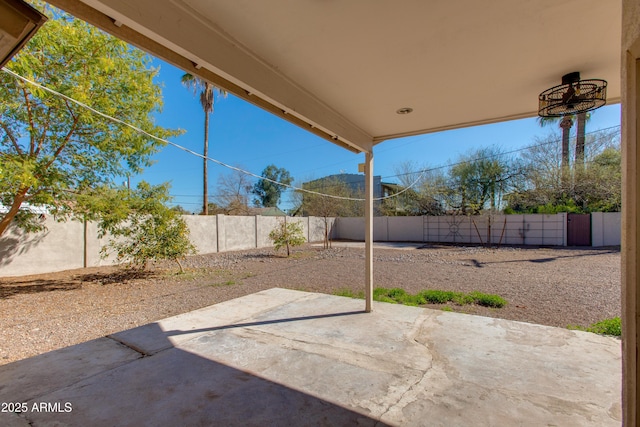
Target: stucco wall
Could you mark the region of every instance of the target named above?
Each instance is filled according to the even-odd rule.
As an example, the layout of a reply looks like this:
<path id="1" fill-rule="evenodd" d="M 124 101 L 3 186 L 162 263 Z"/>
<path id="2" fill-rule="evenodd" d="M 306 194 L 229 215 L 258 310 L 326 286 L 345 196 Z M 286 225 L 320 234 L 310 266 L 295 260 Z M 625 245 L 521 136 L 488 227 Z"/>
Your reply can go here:
<path id="1" fill-rule="evenodd" d="M 217 218 L 214 216 L 190 216 L 184 215 L 183 217 L 190 231 L 190 239 L 192 243 L 196 248 L 197 252 L 201 254 L 218 252 L 217 231 Z"/>
<path id="2" fill-rule="evenodd" d="M 83 241 L 84 229 L 82 223 L 73 221 L 62 223 L 57 223 L 50 218 L 44 221 L 48 231 L 35 234 L 26 234 L 11 226 L 0 240 L 0 275 L 5 276 L 16 274 L 25 274 L 78 268 L 82 268 L 84 264 L 84 245 Z"/>
<path id="3" fill-rule="evenodd" d="M 256 232 L 255 228 L 256 220 L 254 216 L 233 216 L 217 215 L 219 231 L 218 238 L 219 252 L 247 249 L 255 246 L 256 238 Z"/>
<path id="4" fill-rule="evenodd" d="M 488 244 L 567 246 L 567 217 L 565 213 L 552 215 L 535 214 L 529 215 L 499 215 L 485 216 L 379 217 L 374 217 L 374 241 L 399 241 Z M 593 246 L 601 246 L 620 245 L 621 240 L 620 225 L 620 213 L 597 213 L 592 226 Z M 334 239 L 364 240 L 364 218 L 336 218 Z"/>
<path id="5" fill-rule="evenodd" d="M 41 273 L 113 264 L 114 258 L 104 259 L 100 256 L 100 250 L 107 242 L 107 238 L 98 239 L 96 223 L 88 223 L 86 229 L 86 253 L 84 224 L 79 222 L 58 223 L 50 219 L 46 219 L 47 232 L 38 234 L 23 234 L 13 227 L 0 240 L 0 277 Z M 489 241 L 489 217 L 444 216 L 440 217 L 374 217 L 374 241 L 485 243 Z M 241 216 L 183 216 L 190 230 L 190 239 L 200 254 L 271 246 L 268 234 L 283 217 Z M 491 217 L 491 243 L 566 246 L 566 214 L 552 215 L 496 215 Z M 592 228 L 593 246 L 620 245 L 620 214 L 616 213 L 592 214 Z M 328 225 L 331 239 L 364 240 L 364 218 L 328 218 Z M 325 219 L 316 217 L 286 219 L 299 222 L 308 241 L 319 242 L 324 239 Z"/>
<path id="6" fill-rule="evenodd" d="M 591 219 L 592 233 L 592 246 L 595 247 L 621 245 L 621 219 L 622 215 L 619 211 L 614 213 L 592 213 Z"/>
<path id="7" fill-rule="evenodd" d="M 114 257 L 102 258 L 100 252 L 102 247 L 108 242 L 108 238 L 99 239 L 97 225 L 93 223 L 86 223 L 86 242 L 85 238 L 85 224 L 77 222 L 58 223 L 51 219 L 46 220 L 47 231 L 39 234 L 25 234 L 13 227 L 0 239 L 0 277 L 34 274 L 114 264 Z M 192 216 L 182 216 L 190 229 L 190 238 L 199 254 L 248 249 L 259 247 L 268 247 L 272 244 L 268 236 L 271 231 L 284 217 L 245 216 Z M 290 218 L 286 220 L 300 222 L 303 227 L 304 236 L 310 241 L 322 241 L 324 234 L 324 218 Z M 331 233 L 335 219 L 329 218 L 329 229 Z"/>

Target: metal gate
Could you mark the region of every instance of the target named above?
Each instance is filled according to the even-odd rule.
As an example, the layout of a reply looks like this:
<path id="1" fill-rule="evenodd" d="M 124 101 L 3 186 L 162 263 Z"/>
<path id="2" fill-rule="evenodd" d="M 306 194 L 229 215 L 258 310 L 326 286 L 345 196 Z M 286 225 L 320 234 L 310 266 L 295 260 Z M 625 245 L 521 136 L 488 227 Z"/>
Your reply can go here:
<path id="1" fill-rule="evenodd" d="M 567 246 L 591 246 L 591 214 L 579 214 L 569 213 L 567 216 Z"/>

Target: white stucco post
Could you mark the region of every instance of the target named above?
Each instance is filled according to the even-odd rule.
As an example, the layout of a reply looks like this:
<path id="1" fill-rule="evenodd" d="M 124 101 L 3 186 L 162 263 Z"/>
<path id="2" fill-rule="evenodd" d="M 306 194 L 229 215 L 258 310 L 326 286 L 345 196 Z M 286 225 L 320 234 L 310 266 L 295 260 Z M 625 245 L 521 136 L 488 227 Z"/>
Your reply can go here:
<path id="1" fill-rule="evenodd" d="M 371 151 L 365 152 L 365 302 L 365 312 L 372 312 L 373 284 L 373 193 L 373 148 Z"/>

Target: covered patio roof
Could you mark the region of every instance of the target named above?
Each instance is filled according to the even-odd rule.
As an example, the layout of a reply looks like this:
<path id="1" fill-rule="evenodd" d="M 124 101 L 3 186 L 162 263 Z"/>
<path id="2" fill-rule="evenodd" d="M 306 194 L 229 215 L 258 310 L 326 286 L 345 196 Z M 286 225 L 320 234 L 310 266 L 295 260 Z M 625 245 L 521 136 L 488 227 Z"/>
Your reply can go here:
<path id="1" fill-rule="evenodd" d="M 623 415 L 624 425 L 636 425 L 640 394 L 637 381 L 639 312 L 638 279 L 640 252 L 640 178 L 637 169 L 640 128 L 636 127 L 640 95 L 640 9 L 637 0 L 453 0 L 344 0 L 48 0 L 52 4 L 100 28 L 289 121 L 353 152 L 365 152 L 366 196 L 365 254 L 367 311 L 371 310 L 373 254 L 372 199 L 373 147 L 386 139 L 534 116 L 539 92 L 560 83 L 562 75 L 576 71 L 585 79 L 595 78 L 608 80 L 608 103 L 622 102 L 623 162 Z"/>
<path id="2" fill-rule="evenodd" d="M 452 1 L 290 0 L 135 0 L 50 0 L 51 3 L 233 93 L 354 152 L 366 152 L 382 140 L 537 115 L 537 94 L 559 83 L 562 75 L 578 70 L 584 78 L 608 79 L 608 103 L 620 101 L 621 1 L 582 0 L 490 1 L 462 0 Z M 409 114 L 396 113 L 407 108 L 414 110 Z"/>

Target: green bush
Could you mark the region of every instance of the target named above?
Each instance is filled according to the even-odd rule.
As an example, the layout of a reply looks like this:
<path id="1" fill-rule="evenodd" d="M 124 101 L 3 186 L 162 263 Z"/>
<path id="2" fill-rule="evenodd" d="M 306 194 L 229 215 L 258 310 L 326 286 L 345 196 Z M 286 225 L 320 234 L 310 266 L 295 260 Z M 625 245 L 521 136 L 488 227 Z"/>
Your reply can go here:
<path id="1" fill-rule="evenodd" d="M 116 189 L 105 187 L 98 189 L 93 198 L 83 199 L 82 203 L 92 204 L 94 210 L 100 210 L 104 212 L 99 224 L 99 237 L 110 236 L 108 243 L 100 250 L 103 258 L 114 252 L 119 262 L 130 262 L 132 266 L 144 269 L 149 261 L 172 260 L 178 264 L 181 273 L 185 273 L 180 260 L 195 252 L 195 248 L 189 239 L 189 230 L 185 221 L 175 210 L 167 207 L 166 203 L 170 200 L 168 184 L 153 186 L 142 180 L 135 189 L 122 188 Z M 95 203 L 100 203 L 100 208 L 96 207 Z"/>
<path id="2" fill-rule="evenodd" d="M 455 304 L 460 305 L 466 305 L 471 304 L 475 302 L 475 300 L 470 294 L 460 293 L 454 293 L 452 300 Z"/>
<path id="3" fill-rule="evenodd" d="M 373 291 L 373 299 L 376 300 L 382 296 L 388 296 L 389 289 L 385 288 L 375 288 Z"/>
<path id="4" fill-rule="evenodd" d="M 306 240 L 304 236 L 304 231 L 301 222 L 287 222 L 285 216 L 285 220 L 279 222 L 269 235 L 270 240 L 273 242 L 275 250 L 278 251 L 285 246 L 287 255 L 288 258 L 290 255 L 290 247 L 304 244 Z"/>
<path id="5" fill-rule="evenodd" d="M 502 298 L 498 295 L 486 294 L 478 292 L 473 292 L 468 295 L 473 299 L 476 304 L 487 307 L 497 308 L 501 308 L 505 306 L 507 302 Z"/>
<path id="6" fill-rule="evenodd" d="M 450 291 L 434 290 L 425 290 L 420 292 L 416 295 L 409 294 L 404 289 L 398 288 L 384 288 L 378 287 L 373 290 L 373 300 L 381 302 L 398 303 L 410 306 L 420 306 L 428 303 L 433 304 L 443 304 L 448 302 L 452 302 L 458 305 L 476 304 L 488 307 L 497 308 L 501 308 L 508 303 L 498 295 L 486 294 L 478 292 L 473 292 L 468 294 Z M 346 296 L 356 298 L 364 298 L 364 294 L 361 290 L 357 296 L 349 289 L 335 291 L 333 295 Z"/>
<path id="7" fill-rule="evenodd" d="M 569 325 L 567 329 L 573 329 L 585 331 L 603 335 L 617 336 L 621 336 L 621 321 L 620 317 L 614 317 L 597 322 L 593 324 L 586 328 L 579 326 L 573 325 Z"/>
<path id="8" fill-rule="evenodd" d="M 408 295 L 405 290 L 404 290 L 400 288 L 393 288 L 389 290 L 388 289 L 387 296 L 395 300 L 401 300 L 405 299 Z"/>
<path id="9" fill-rule="evenodd" d="M 613 317 L 615 318 L 606 319 L 602 321 L 592 324 L 586 331 L 604 335 L 621 336 L 621 321 L 620 317 Z"/>
<path id="10" fill-rule="evenodd" d="M 431 290 L 426 290 L 421 292 L 417 295 L 424 299 L 426 303 L 438 304 L 442 304 L 453 300 L 455 296 L 455 293 L 451 291 Z"/>
<path id="11" fill-rule="evenodd" d="M 377 301 L 398 303 L 410 306 L 417 306 L 425 303 L 423 298 L 421 298 L 417 295 L 413 295 L 409 294 L 404 290 L 400 288 L 394 288 L 390 289 L 382 288 L 375 288 L 374 291 L 373 299 Z"/>
<path id="12" fill-rule="evenodd" d="M 373 299 L 376 301 L 392 303 L 396 303 L 404 301 L 407 295 L 403 289 L 397 288 L 390 289 L 384 288 L 375 288 L 373 292 Z"/>

